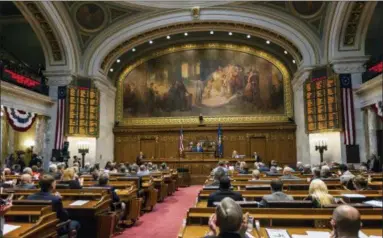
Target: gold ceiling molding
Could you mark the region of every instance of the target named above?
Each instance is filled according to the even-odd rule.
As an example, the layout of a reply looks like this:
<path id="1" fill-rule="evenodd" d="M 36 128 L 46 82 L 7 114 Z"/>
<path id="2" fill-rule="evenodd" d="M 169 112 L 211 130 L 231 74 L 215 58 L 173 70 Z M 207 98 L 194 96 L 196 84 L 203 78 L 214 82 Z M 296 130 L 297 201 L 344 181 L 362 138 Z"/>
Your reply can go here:
<path id="1" fill-rule="evenodd" d="M 155 29 L 135 36 L 123 42 L 109 52 L 102 62 L 101 67 L 106 73 L 116 59 L 124 53 L 132 48 L 149 40 L 161 37 L 170 34 L 174 34 L 186 31 L 209 31 L 213 28 L 217 31 L 231 31 L 254 35 L 263 38 L 269 39 L 273 42 L 280 45 L 290 52 L 291 55 L 298 61 L 302 61 L 302 55 L 296 46 L 286 38 L 275 32 L 258 27 L 241 24 L 225 22 L 193 22 L 189 23 L 182 23 Z"/>
<path id="2" fill-rule="evenodd" d="M 358 27 L 362 17 L 362 14 L 367 4 L 367 2 L 359 1 L 353 4 L 351 12 L 349 15 L 346 26 L 345 30 L 344 39 L 344 46 L 353 46 L 355 43 Z"/>
<path id="3" fill-rule="evenodd" d="M 63 54 L 62 50 L 60 46 L 60 42 L 55 34 L 53 30 L 50 22 L 48 21 L 35 2 L 30 2 L 22 3 L 24 2 L 20 2 L 17 4 L 21 4 L 26 6 L 29 11 L 31 15 L 38 24 L 39 25 L 35 25 L 40 28 L 44 34 L 44 36 L 48 42 L 51 50 L 54 61 L 60 61 L 64 60 L 63 58 Z"/>
<path id="4" fill-rule="evenodd" d="M 142 64 L 150 60 L 164 55 L 188 50 L 209 49 L 223 49 L 246 53 L 262 58 L 272 63 L 281 73 L 283 77 L 284 98 L 285 114 L 278 114 L 243 116 L 219 116 L 221 117 L 208 116 L 204 117 L 204 124 L 216 124 L 255 123 L 287 122 L 289 118 L 293 117 L 292 105 L 291 82 L 290 74 L 284 64 L 272 55 L 260 50 L 245 45 L 218 43 L 206 43 L 204 44 L 186 44 L 179 46 L 172 47 L 162 50 L 157 51 L 141 58 L 132 64 L 126 67 L 120 75 L 117 82 L 116 105 L 116 121 L 120 122 L 122 126 L 127 126 L 174 125 L 191 125 L 199 123 L 198 117 L 160 117 L 156 118 L 152 117 L 142 118 L 137 117 L 135 118 L 124 118 L 123 113 L 123 93 L 124 81 L 130 72 Z"/>

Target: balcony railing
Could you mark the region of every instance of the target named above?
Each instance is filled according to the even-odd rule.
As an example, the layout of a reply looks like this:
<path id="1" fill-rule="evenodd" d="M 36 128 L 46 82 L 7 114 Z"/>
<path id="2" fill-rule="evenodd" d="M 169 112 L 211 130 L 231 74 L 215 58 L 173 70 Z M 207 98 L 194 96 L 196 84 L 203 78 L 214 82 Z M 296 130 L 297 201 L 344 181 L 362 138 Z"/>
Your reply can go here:
<path id="1" fill-rule="evenodd" d="M 49 96 L 49 88 L 47 84 L 47 78 L 43 74 L 41 66 L 38 70 L 32 68 L 23 62 L 19 60 L 12 54 L 8 52 L 4 49 L 0 49 L 0 79 L 2 80 L 19 86 L 35 92 Z"/>

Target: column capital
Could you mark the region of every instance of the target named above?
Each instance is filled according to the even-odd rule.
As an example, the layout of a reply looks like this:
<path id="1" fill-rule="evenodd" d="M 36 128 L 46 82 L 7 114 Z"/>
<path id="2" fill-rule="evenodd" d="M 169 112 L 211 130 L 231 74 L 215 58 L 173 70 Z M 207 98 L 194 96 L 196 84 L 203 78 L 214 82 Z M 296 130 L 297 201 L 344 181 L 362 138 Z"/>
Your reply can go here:
<path id="1" fill-rule="evenodd" d="M 51 86 L 65 86 L 69 84 L 73 79 L 75 75 L 74 75 L 68 71 L 47 71 L 43 74 L 48 78 L 48 85 Z"/>
<path id="2" fill-rule="evenodd" d="M 295 73 L 291 82 L 293 88 L 293 92 L 294 91 L 298 90 L 301 85 L 303 85 L 304 81 L 308 78 L 310 74 L 312 69 L 316 67 L 313 66 L 310 66 L 306 67 L 302 67 Z"/>
<path id="3" fill-rule="evenodd" d="M 365 63 L 369 60 L 370 56 L 363 56 L 359 57 L 346 57 L 342 58 L 334 59 L 329 63 L 333 65 L 333 69 L 337 74 L 344 73 L 362 73 L 366 71 Z"/>

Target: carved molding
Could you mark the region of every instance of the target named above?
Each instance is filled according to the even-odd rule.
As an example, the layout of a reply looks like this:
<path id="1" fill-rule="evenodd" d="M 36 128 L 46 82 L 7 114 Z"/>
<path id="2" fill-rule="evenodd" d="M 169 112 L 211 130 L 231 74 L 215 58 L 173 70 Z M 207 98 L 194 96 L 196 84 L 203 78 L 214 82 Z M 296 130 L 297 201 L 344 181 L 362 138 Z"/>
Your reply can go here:
<path id="1" fill-rule="evenodd" d="M 293 89 L 294 92 L 300 89 L 305 81 L 309 76 L 311 72 L 311 70 L 315 68 L 314 66 L 310 67 L 305 67 L 301 68 L 295 73 L 293 78 L 291 82 Z"/>
<path id="2" fill-rule="evenodd" d="M 353 46 L 355 43 L 356 39 L 356 35 L 358 28 L 359 23 L 362 17 L 362 15 L 363 11 L 367 4 L 367 2 L 358 1 L 353 3 L 350 13 L 349 13 L 347 22 L 345 25 L 344 31 L 345 31 L 343 38 L 343 44 L 346 46 Z"/>
<path id="3" fill-rule="evenodd" d="M 330 62 L 333 66 L 333 68 L 334 72 L 339 74 L 342 73 L 362 73 L 366 71 L 365 63 L 369 58 L 369 56 L 365 56 L 363 57 L 352 57 L 339 59 L 335 59 Z"/>
<path id="4" fill-rule="evenodd" d="M 155 29 L 151 31 L 140 34 L 125 41 L 120 44 L 111 51 L 108 54 L 103 60 L 101 66 L 104 72 L 108 72 L 108 70 L 118 57 L 127 51 L 136 46 L 151 39 L 153 39 L 164 36 L 168 34 L 176 34 L 180 32 L 188 31 L 190 32 L 195 31 L 199 31 L 204 30 L 209 31 L 213 28 L 218 31 L 219 30 L 231 30 L 235 29 L 236 32 L 243 32 L 247 34 L 251 34 L 262 38 L 269 39 L 275 43 L 280 45 L 290 52 L 297 61 L 302 61 L 302 55 L 297 46 L 296 46 L 286 38 L 285 38 L 276 32 L 271 31 L 258 27 L 241 24 L 225 22 L 192 22 L 190 23 L 182 23 L 170 26 Z"/>

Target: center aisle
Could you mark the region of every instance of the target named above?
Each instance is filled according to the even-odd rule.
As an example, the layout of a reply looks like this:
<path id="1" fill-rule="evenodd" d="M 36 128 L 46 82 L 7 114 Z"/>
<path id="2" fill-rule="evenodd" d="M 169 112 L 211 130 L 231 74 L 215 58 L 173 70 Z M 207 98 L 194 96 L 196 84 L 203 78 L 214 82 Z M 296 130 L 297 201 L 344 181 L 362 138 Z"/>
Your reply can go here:
<path id="1" fill-rule="evenodd" d="M 172 196 L 166 197 L 164 202 L 156 204 L 155 208 L 151 212 L 144 214 L 134 226 L 125 230 L 121 235 L 114 237 L 121 238 L 133 237 L 138 238 L 146 238 L 150 237 L 161 238 L 176 238 L 181 227 L 183 220 L 186 216 L 187 210 L 195 204 L 198 193 L 201 190 L 202 186 L 192 186 L 184 188 L 179 188 Z"/>

